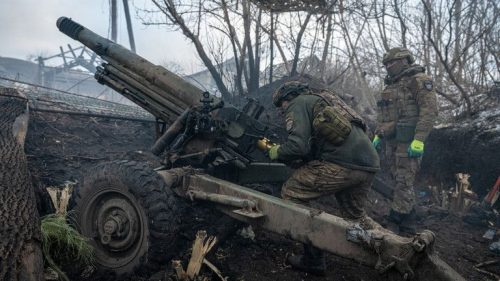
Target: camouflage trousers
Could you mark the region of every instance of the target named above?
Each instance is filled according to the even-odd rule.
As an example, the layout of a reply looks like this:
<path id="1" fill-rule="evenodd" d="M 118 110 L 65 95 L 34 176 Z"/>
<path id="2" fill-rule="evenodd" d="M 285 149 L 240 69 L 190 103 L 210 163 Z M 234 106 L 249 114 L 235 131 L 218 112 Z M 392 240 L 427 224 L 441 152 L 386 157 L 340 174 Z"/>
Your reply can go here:
<path id="1" fill-rule="evenodd" d="M 421 158 L 409 158 L 408 155 L 407 150 L 410 143 L 404 143 L 393 141 L 386 141 L 385 154 L 386 160 L 389 165 L 390 172 L 395 183 L 394 195 L 391 207 L 394 211 L 404 214 L 409 214 L 415 206 L 416 202 L 414 187 L 414 183 L 416 175 L 420 167 Z"/>
<path id="2" fill-rule="evenodd" d="M 333 194 L 334 194 L 340 206 L 341 215 L 343 218 L 353 220 L 362 219 L 366 217 L 364 206 L 375 174 L 371 172 L 349 169 L 339 165 L 330 162 L 318 160 L 313 160 L 297 169 L 285 183 L 282 188 L 281 195 L 283 199 L 293 201 L 300 204 L 308 205 L 309 201 Z"/>

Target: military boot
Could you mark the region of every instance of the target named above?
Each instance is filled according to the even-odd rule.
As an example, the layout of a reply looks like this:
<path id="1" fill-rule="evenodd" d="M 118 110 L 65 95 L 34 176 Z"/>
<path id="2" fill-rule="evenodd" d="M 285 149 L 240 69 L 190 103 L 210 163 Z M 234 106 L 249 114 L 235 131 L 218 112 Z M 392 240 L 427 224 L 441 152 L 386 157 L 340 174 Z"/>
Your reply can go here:
<path id="1" fill-rule="evenodd" d="M 400 234 L 404 234 L 415 235 L 417 231 L 416 230 L 416 212 L 414 208 L 409 214 L 404 214 L 401 222 L 399 226 L 399 230 Z"/>
<path id="2" fill-rule="evenodd" d="M 326 271 L 326 267 L 325 256 L 323 251 L 310 245 L 304 244 L 304 255 L 297 255 L 288 257 L 287 261 L 292 267 L 301 271 L 310 273 L 316 275 L 320 276 L 324 276 Z"/>

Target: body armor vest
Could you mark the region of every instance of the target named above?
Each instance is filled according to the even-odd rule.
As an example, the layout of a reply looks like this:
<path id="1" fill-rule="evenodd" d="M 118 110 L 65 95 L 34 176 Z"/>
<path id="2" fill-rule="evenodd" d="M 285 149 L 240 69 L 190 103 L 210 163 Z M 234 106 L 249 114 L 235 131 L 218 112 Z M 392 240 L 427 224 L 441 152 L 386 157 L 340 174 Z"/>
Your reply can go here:
<path id="1" fill-rule="evenodd" d="M 394 123 L 395 132 L 386 132 L 388 136 L 394 135 L 398 141 L 405 142 L 411 141 L 415 133 L 416 125 L 418 121 L 419 113 L 416 94 L 418 86 L 415 76 L 423 72 L 423 67 L 413 67 L 403 72 L 404 75 L 399 75 L 393 79 L 389 80 L 386 79 L 387 86 L 381 94 L 381 100 L 377 102 L 378 112 L 381 123 Z"/>
<path id="2" fill-rule="evenodd" d="M 326 90 L 320 90 L 322 91 L 312 93 L 312 94 L 320 97 L 330 106 L 334 107 L 341 115 L 345 117 L 348 121 L 357 125 L 365 131 L 366 131 L 366 124 L 361 116 L 341 99 L 339 96 L 334 93 L 330 92 Z"/>
<path id="3" fill-rule="evenodd" d="M 334 145 L 341 145 L 349 135 L 352 129 L 353 124 L 360 127 L 365 131 L 366 130 L 366 126 L 362 118 L 342 100 L 335 94 L 324 90 L 310 94 L 318 96 L 325 102 L 319 102 L 315 105 L 314 110 L 313 128 L 317 135 L 321 136 Z"/>

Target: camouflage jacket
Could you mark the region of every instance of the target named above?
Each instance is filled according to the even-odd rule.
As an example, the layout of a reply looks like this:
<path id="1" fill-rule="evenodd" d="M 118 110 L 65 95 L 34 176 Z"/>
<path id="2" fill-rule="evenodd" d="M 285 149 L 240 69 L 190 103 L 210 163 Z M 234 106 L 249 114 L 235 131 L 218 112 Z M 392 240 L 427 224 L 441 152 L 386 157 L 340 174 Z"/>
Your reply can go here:
<path id="1" fill-rule="evenodd" d="M 394 78 L 386 78 L 386 86 L 381 95 L 380 99 L 377 103 L 378 123 L 376 133 L 387 138 L 396 138 L 400 141 L 407 142 L 416 139 L 424 142 L 432 129 L 434 121 L 437 116 L 437 106 L 436 95 L 432 79 L 424 73 L 424 68 L 418 65 L 414 65 Z M 398 136 L 404 130 L 408 131 L 406 140 L 401 140 Z"/>
<path id="2" fill-rule="evenodd" d="M 378 154 L 373 147 L 369 138 L 361 127 L 354 124 L 350 133 L 346 140 L 340 145 L 334 145 L 323 139 L 315 134 L 312 123 L 316 113 L 315 110 L 317 103 L 327 103 L 322 97 L 311 94 L 302 94 L 290 101 L 285 113 L 286 117 L 286 128 L 289 134 L 286 142 L 283 143 L 278 150 L 278 159 L 283 161 L 302 160 L 308 161 L 320 159 L 338 164 L 348 168 L 369 171 L 377 171 L 380 167 Z"/>

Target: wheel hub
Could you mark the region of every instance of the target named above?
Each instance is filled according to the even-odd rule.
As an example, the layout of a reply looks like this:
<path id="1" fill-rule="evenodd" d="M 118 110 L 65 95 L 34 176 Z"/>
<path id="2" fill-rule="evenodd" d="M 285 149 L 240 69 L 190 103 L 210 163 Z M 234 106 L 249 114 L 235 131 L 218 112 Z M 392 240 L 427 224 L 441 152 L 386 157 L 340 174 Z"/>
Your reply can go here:
<path id="1" fill-rule="evenodd" d="M 127 250 L 134 245 L 135 241 L 140 237 L 139 225 L 139 218 L 136 210 L 126 198 L 111 198 L 111 199 L 103 201 L 97 214 L 97 230 L 100 242 L 105 249 L 115 252 L 123 251 Z"/>

